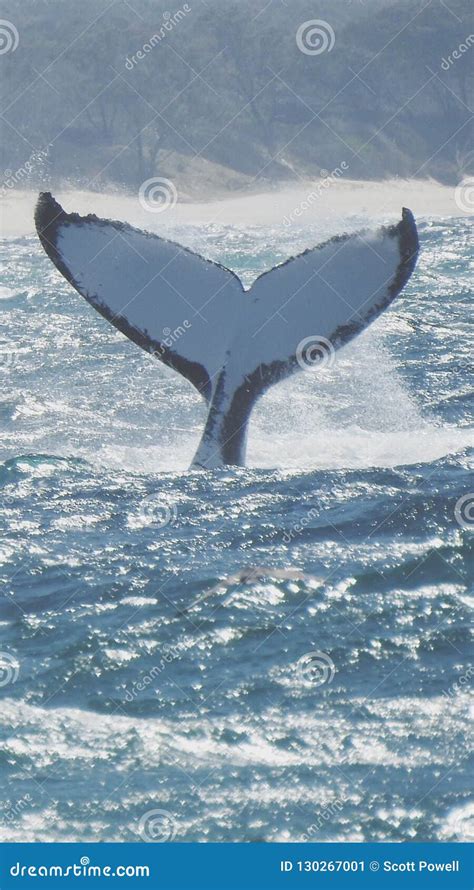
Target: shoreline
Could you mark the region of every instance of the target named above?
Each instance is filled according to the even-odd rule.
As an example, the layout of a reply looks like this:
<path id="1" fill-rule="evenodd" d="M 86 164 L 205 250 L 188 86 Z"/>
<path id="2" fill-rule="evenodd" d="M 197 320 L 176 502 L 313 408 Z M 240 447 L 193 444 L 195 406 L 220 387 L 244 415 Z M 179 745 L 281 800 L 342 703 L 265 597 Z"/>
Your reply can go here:
<path id="1" fill-rule="evenodd" d="M 159 232 L 175 226 L 215 223 L 238 226 L 273 225 L 288 228 L 319 223 L 322 219 L 359 217 L 386 219 L 399 218 L 402 206 L 408 206 L 417 217 L 466 217 L 473 216 L 460 208 L 455 199 L 455 189 L 431 180 L 395 180 L 373 181 L 326 178 L 303 181 L 299 186 L 284 184 L 274 190 L 246 192 L 204 201 L 176 201 L 159 213 L 146 209 L 137 196 L 126 192 L 99 193 L 78 189 L 59 189 L 53 192 L 66 211 L 75 211 L 83 215 L 94 213 L 101 217 L 126 221 L 139 228 Z M 13 189 L 0 200 L 0 237 L 17 237 L 34 234 L 33 214 L 38 191 Z"/>

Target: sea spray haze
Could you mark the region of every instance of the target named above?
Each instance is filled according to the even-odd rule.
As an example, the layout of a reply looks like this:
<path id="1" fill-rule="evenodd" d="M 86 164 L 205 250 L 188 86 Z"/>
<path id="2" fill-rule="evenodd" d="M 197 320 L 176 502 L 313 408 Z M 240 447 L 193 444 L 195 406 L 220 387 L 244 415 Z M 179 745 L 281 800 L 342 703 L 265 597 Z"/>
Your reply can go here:
<path id="1" fill-rule="evenodd" d="M 0 288 L 0 757 L 1 839 L 17 841 L 425 841 L 474 839 L 474 810 L 466 726 L 473 675 L 468 650 L 473 538 L 472 309 L 474 158 L 472 147 L 472 4 L 467 0 L 333 0 L 329 3 L 199 0 L 83 0 L 79 3 L 3 0 L 0 25 L 1 100 L 0 176 L 2 278 Z M 33 208 L 39 191 L 52 191 L 68 210 L 122 220 L 159 233 L 235 270 L 247 286 L 264 270 L 337 234 L 396 222 L 403 206 L 414 209 L 422 246 L 416 272 L 392 307 L 346 349 L 336 352 L 311 338 L 300 353 L 308 371 L 268 391 L 251 416 L 247 468 L 188 472 L 205 420 L 205 406 L 189 384 L 105 323 L 57 273 L 33 233 Z M 162 333 L 165 346 L 189 335 L 187 315 Z"/>
<path id="2" fill-rule="evenodd" d="M 0 31 L 2 138 L 0 145 L 0 188 L 27 182 L 42 188 L 66 181 L 80 187 L 138 187 L 154 176 L 178 182 L 186 197 L 255 186 L 255 180 L 268 184 L 332 171 L 345 162 L 353 178 L 432 177 L 451 183 L 461 176 L 474 174 L 471 118 L 474 27 L 470 0 L 351 0 L 272 2 L 265 0 L 211 0 L 182 3 L 178 0 L 136 0 L 133 7 L 124 0 L 47 1 L 2 0 Z"/>
<path id="3" fill-rule="evenodd" d="M 421 254 L 417 270 L 400 299 L 363 335 L 330 362 L 272 390 L 257 407 L 250 429 L 248 469 L 188 473 L 187 468 L 202 426 L 204 407 L 189 385 L 115 332 L 60 278 L 32 235 L 3 240 L 0 481 L 2 607 L 1 656 L 4 840 L 408 840 L 466 839 L 473 834 L 465 718 L 472 677 L 468 660 L 469 559 L 472 554 L 472 477 L 469 472 L 472 355 L 468 335 L 472 261 L 472 224 L 467 218 L 419 220 Z M 211 224 L 167 229 L 168 235 L 235 269 L 247 281 L 279 260 L 335 231 L 381 222 L 356 216 L 290 228 L 284 224 L 252 227 Z"/>

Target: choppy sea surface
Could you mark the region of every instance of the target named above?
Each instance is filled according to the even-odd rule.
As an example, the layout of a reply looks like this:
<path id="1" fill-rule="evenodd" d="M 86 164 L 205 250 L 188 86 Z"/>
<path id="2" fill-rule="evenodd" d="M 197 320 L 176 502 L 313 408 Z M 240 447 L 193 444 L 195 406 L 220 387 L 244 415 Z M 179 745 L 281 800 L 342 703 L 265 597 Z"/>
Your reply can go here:
<path id="1" fill-rule="evenodd" d="M 269 391 L 255 411 L 250 430 L 248 469 L 188 472 L 206 412 L 190 385 L 146 355 L 107 324 L 59 276 L 33 236 L 3 241 L 0 301 L 0 547 L 1 839 L 23 841 L 297 841 L 466 840 L 474 837 L 474 805 L 467 730 L 473 675 L 467 630 L 473 603 L 472 321 L 473 224 L 466 219 L 420 219 L 421 254 L 417 270 L 397 303 L 328 367 L 306 373 Z M 259 272 L 333 233 L 314 228 L 233 227 L 216 224 L 176 228 L 166 234 L 237 271 L 248 284 Z M 334 231 L 358 227 L 366 218 L 332 221 Z"/>

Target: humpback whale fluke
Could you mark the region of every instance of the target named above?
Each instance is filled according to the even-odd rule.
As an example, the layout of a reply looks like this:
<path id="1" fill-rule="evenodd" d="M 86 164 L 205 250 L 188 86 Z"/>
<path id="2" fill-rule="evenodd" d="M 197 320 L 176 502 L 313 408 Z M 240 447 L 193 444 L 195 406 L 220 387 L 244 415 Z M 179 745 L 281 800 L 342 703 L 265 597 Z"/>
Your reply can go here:
<path id="1" fill-rule="evenodd" d="M 400 223 L 374 232 L 337 236 L 260 275 L 247 292 L 238 277 L 224 266 L 210 261 L 173 242 L 119 222 L 65 212 L 50 193 L 40 193 L 35 215 L 37 233 L 48 256 L 71 285 L 123 334 L 187 378 L 205 398 L 209 408 L 206 425 L 192 465 L 207 468 L 244 464 L 248 420 L 255 400 L 271 386 L 302 368 L 298 348 L 311 335 L 336 349 L 343 346 L 370 324 L 398 295 L 414 270 L 418 253 L 417 228 L 411 211 L 404 208 Z"/>

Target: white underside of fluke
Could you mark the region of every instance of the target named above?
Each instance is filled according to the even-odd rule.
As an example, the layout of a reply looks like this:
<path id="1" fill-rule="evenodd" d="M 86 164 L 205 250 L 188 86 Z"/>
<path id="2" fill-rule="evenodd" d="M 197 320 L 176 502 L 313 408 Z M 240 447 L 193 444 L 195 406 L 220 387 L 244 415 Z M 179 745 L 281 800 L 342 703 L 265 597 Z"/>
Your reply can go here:
<path id="1" fill-rule="evenodd" d="M 179 245 L 121 223 L 65 213 L 49 194 L 41 195 L 38 203 L 35 222 L 43 247 L 64 276 L 103 315 L 128 337 L 189 379 L 207 401 L 210 414 L 193 464 L 207 468 L 244 463 L 247 420 L 257 397 L 271 385 L 305 366 L 304 341 L 308 339 L 307 352 L 340 348 L 368 325 L 394 298 L 403 287 L 415 266 L 418 244 L 412 213 L 405 211 L 399 226 L 333 239 L 261 275 L 247 292 L 234 273 L 197 255 Z"/>

